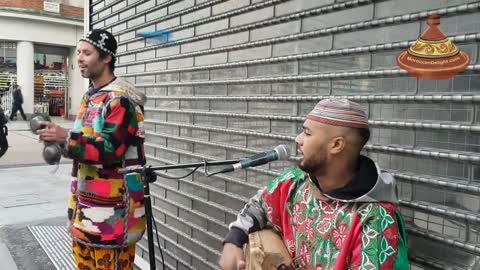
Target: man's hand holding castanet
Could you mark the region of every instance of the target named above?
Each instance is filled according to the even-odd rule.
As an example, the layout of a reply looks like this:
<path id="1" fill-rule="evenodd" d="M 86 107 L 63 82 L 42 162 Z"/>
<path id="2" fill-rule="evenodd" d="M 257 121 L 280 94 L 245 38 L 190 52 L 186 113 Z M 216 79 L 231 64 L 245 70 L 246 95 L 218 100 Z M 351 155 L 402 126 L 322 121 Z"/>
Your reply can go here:
<path id="1" fill-rule="evenodd" d="M 46 121 L 42 121 L 38 124 L 43 125 L 47 128 L 39 129 L 36 133 L 41 136 L 39 136 L 40 140 L 48 142 L 51 142 L 64 143 L 68 133 L 68 129 L 62 127 L 51 122 Z"/>

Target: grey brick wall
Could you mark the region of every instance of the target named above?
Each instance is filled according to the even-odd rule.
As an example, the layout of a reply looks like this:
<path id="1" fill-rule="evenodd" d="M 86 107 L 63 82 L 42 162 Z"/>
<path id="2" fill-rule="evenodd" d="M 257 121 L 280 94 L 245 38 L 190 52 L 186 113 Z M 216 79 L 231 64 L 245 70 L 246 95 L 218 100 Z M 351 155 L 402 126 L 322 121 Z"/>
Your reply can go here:
<path id="1" fill-rule="evenodd" d="M 91 0 L 91 25 L 111 30 L 119 41 L 117 74 L 125 77 L 148 95 L 146 118 L 148 163 L 152 165 L 170 164 L 241 158 L 285 143 L 295 153 L 294 136 L 300 131 L 302 124 L 296 117 L 305 115 L 320 98 L 327 96 L 347 96 L 361 103 L 368 110 L 373 134 L 364 151 L 385 169 L 394 173 L 398 182 L 401 209 L 408 227 L 412 269 L 480 269 L 480 136 L 480 78 L 478 65 L 480 37 L 479 1 L 457 0 L 371 0 L 345 1 L 323 0 Z M 152 187 L 154 213 L 168 269 L 215 269 L 224 236 L 228 225 L 245 202 L 254 192 L 293 163 L 289 162 L 275 162 L 256 169 L 209 177 L 199 172 L 178 181 L 160 177 Z M 468 70 L 449 80 L 418 80 L 398 71 L 395 57 L 426 29 L 425 18 L 428 11 L 442 14 L 440 28 L 471 56 L 471 65 Z M 138 34 L 147 31 L 170 31 L 169 43 L 142 39 Z M 137 253 L 148 260 L 146 236 L 138 245 Z M 179 176 L 186 174 L 186 170 L 171 170 L 162 175 Z M 284 120 L 273 119 L 279 115 L 285 116 Z"/>

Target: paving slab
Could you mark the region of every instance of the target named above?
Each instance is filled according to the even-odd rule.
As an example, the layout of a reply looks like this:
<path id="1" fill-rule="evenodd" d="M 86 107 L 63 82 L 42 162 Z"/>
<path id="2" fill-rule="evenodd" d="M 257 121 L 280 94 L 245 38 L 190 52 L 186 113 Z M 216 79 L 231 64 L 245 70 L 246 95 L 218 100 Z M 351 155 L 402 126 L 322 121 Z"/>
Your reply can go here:
<path id="1" fill-rule="evenodd" d="M 70 182 L 70 174 L 71 166 L 68 164 L 59 165 L 57 171 L 53 173 L 51 168 L 57 166 L 35 166 L 8 168 L 0 169 L 0 225 L 4 225 L 22 223 L 49 218 L 65 216 L 67 207 L 68 193 Z"/>

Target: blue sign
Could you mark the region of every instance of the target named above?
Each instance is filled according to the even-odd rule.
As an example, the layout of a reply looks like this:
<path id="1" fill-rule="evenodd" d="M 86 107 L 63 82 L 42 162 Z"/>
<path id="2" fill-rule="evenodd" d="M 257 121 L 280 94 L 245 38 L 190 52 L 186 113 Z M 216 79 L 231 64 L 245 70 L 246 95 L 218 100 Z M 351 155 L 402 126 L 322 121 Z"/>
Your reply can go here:
<path id="1" fill-rule="evenodd" d="M 168 31 L 153 31 L 149 32 L 143 32 L 137 33 L 137 36 L 146 38 L 147 43 L 159 43 L 161 44 L 174 42 L 172 40 L 172 32 Z"/>

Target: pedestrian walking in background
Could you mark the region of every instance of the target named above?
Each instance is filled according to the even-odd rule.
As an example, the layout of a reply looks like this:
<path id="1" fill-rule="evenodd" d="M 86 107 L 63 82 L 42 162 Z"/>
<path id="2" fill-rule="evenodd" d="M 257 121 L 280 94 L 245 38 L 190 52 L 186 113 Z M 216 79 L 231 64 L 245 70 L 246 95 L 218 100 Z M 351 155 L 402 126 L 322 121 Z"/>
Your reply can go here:
<path id="1" fill-rule="evenodd" d="M 15 90 L 13 92 L 13 99 L 12 112 L 10 116 L 10 120 L 14 120 L 14 116 L 16 118 L 17 111 L 20 111 L 21 114 L 24 121 L 25 120 L 26 122 L 27 119 L 22 107 L 23 103 L 23 95 L 21 91 L 21 87 L 15 84 L 14 86 Z"/>

